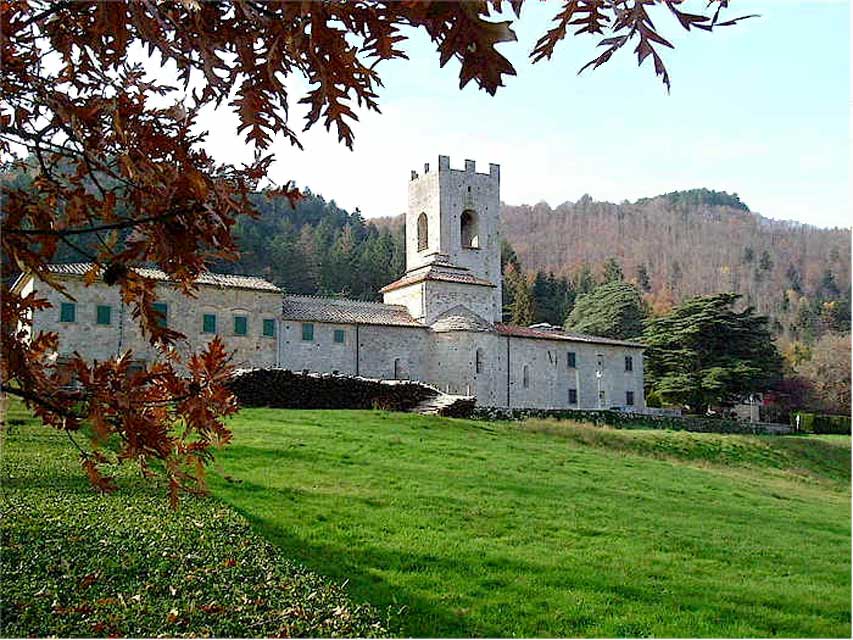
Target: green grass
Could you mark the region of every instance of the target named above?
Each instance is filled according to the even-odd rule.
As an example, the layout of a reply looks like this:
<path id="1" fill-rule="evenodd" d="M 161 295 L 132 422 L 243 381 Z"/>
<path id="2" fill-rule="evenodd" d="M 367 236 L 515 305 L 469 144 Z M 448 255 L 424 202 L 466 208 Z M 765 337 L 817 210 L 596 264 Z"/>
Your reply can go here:
<path id="1" fill-rule="evenodd" d="M 292 557 L 323 574 L 346 580 L 352 597 L 402 611 L 393 633 L 420 636 L 851 636 L 850 438 L 748 436 L 592 429 L 577 425 L 536 422 L 520 424 L 484 423 L 378 412 L 245 410 L 233 420 L 235 443 L 219 456 L 222 477 L 213 480 L 214 493 L 240 510 L 262 533 Z"/>
<path id="2" fill-rule="evenodd" d="M 384 618 L 369 606 L 354 605 L 343 588 L 293 562 L 252 530 L 244 518 L 215 499 L 183 498 L 179 512 L 169 511 L 165 488 L 136 478 L 131 467 L 120 472 L 120 491 L 107 497 L 94 494 L 83 474 L 74 451 L 64 435 L 39 425 L 17 404 L 13 404 L 2 440 L 2 483 L 0 509 L 0 557 L 3 561 L 0 588 L 0 637 L 45 636 L 152 636 L 384 635 Z"/>

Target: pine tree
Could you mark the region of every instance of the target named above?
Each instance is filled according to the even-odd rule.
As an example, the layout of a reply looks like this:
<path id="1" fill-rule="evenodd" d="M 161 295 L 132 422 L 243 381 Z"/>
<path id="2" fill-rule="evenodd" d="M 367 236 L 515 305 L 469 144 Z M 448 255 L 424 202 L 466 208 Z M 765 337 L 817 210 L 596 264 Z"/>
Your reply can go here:
<path id="1" fill-rule="evenodd" d="M 511 301 L 506 311 L 509 323 L 520 326 L 528 326 L 534 322 L 535 316 L 535 305 L 531 286 L 525 274 L 510 264 L 505 275 L 505 280 Z"/>
<path id="2" fill-rule="evenodd" d="M 618 261 L 614 257 L 610 257 L 604 264 L 602 272 L 602 284 L 613 282 L 622 281 L 624 278 L 622 268 Z"/>
<path id="3" fill-rule="evenodd" d="M 645 356 L 645 377 L 647 387 L 668 403 L 685 405 L 695 412 L 703 412 L 710 406 L 728 406 L 751 393 L 766 391 L 781 375 L 782 361 L 769 333 L 767 317 L 756 315 L 751 307 L 736 312 L 733 308 L 741 296 L 734 293 L 723 293 L 715 295 L 695 297 L 674 308 L 668 315 L 648 321 L 641 340 L 648 346 Z"/>
<path id="4" fill-rule="evenodd" d="M 639 291 L 632 285 L 618 280 L 599 286 L 590 293 L 580 296 L 566 322 L 566 329 L 577 332 L 615 339 L 628 339 L 638 337 L 643 332 L 643 321 L 646 315 L 646 310 Z"/>

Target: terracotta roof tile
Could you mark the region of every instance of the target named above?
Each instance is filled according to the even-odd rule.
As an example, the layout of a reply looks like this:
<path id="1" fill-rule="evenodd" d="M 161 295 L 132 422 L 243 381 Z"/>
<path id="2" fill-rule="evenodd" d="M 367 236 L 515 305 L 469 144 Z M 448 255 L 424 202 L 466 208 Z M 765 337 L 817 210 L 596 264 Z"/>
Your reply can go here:
<path id="1" fill-rule="evenodd" d="M 264 279 L 257 277 L 232 274 L 225 274 L 209 272 L 201 274 L 195 282 L 200 285 L 208 285 L 226 288 L 236 288 L 275 292 L 282 292 L 278 287 Z M 68 264 L 52 264 L 47 266 L 48 270 L 53 274 L 82 277 L 91 269 L 92 263 L 70 263 Z M 160 281 L 171 281 L 170 277 L 160 269 L 144 267 L 133 267 L 134 271 L 144 277 Z"/>
<path id="2" fill-rule="evenodd" d="M 395 326 L 426 327 L 413 319 L 405 306 L 336 298 L 329 298 L 309 296 L 285 295 L 283 299 L 282 314 L 285 319 L 347 324 L 362 324 Z"/>
<path id="3" fill-rule="evenodd" d="M 496 331 L 501 335 L 516 337 L 537 339 L 558 340 L 574 342 L 579 342 L 638 348 L 645 348 L 644 344 L 633 342 L 564 331 L 543 330 L 500 323 L 495 324 Z"/>
<path id="4" fill-rule="evenodd" d="M 471 284 L 480 286 L 495 287 L 496 285 L 486 280 L 473 275 L 469 273 L 460 272 L 454 272 L 447 270 L 430 269 L 419 273 L 408 274 L 380 289 L 380 292 L 387 292 L 405 286 L 422 282 L 427 280 L 438 281 L 443 281 L 464 284 Z"/>

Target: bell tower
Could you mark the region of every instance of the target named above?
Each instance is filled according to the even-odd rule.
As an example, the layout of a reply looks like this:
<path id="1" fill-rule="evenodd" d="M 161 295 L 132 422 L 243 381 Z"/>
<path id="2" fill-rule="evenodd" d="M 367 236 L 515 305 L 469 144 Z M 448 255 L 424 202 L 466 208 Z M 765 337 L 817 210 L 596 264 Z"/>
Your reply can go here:
<path id="1" fill-rule="evenodd" d="M 425 163 L 423 174 L 412 170 L 408 190 L 408 207 L 406 215 L 406 275 L 382 289 L 386 303 L 406 305 L 412 316 L 429 325 L 444 311 L 461 304 L 491 323 L 501 321 L 500 237 L 499 232 L 500 192 L 500 169 L 498 164 L 489 164 L 489 173 L 477 173 L 474 160 L 465 160 L 464 169 L 451 169 L 449 156 L 439 156 L 437 170 L 430 170 L 430 165 Z"/>

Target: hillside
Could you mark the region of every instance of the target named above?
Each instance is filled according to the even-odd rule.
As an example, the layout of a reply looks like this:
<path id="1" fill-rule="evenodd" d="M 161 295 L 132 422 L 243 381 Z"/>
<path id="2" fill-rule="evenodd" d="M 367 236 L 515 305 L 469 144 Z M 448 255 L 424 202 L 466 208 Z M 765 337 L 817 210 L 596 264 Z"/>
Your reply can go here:
<path id="1" fill-rule="evenodd" d="M 850 437 L 780 437 L 613 430 L 566 422 L 489 423 L 378 412 L 248 409 L 232 420 L 235 440 L 217 459 L 228 479 L 213 478 L 213 493 L 243 512 L 264 536 L 314 571 L 346 583 L 354 599 L 403 613 L 393 635 L 420 637 L 850 637 Z"/>
<path id="2" fill-rule="evenodd" d="M 502 230 L 527 272 L 551 272 L 576 284 L 585 268 L 602 280 L 605 264 L 615 258 L 626 279 L 638 283 L 653 308 L 661 310 L 690 296 L 730 290 L 743 293 L 747 302 L 772 317 L 774 334 L 781 337 L 809 339 L 827 329 L 842 330 L 849 326 L 850 236 L 849 229 L 823 229 L 797 223 L 772 220 L 755 214 L 735 195 L 698 188 L 619 204 L 595 201 L 587 195 L 575 203 L 566 202 L 554 208 L 545 203 L 530 205 L 502 205 Z M 402 217 L 370 220 L 380 227 L 401 233 Z M 830 309 L 824 303 L 837 301 Z"/>

